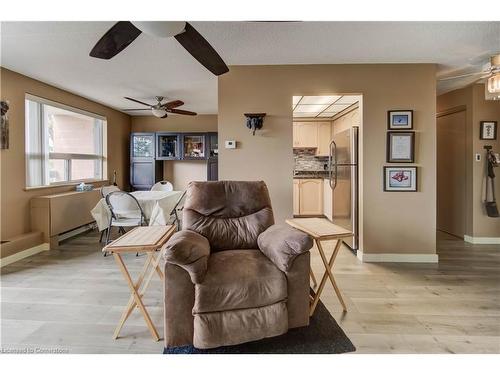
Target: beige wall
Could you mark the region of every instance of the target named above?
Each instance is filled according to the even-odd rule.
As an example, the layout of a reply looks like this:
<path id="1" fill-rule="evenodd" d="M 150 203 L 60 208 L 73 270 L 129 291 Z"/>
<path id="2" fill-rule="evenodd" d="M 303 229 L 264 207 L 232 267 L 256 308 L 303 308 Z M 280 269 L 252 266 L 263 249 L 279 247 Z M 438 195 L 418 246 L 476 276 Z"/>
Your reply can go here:
<path id="1" fill-rule="evenodd" d="M 10 144 L 9 150 L 0 150 L 1 160 L 1 238 L 5 240 L 31 231 L 30 222 L 29 202 L 32 197 L 73 190 L 75 186 L 65 187 L 54 187 L 25 191 L 25 185 L 25 94 L 28 93 L 101 115 L 107 118 L 108 179 L 112 177 L 113 170 L 117 170 L 117 181 L 120 187 L 128 188 L 129 181 L 129 155 L 128 150 L 130 127 L 130 116 L 68 92 L 3 68 L 1 68 L 0 75 L 2 100 L 8 100 L 10 104 L 9 116 Z"/>
<path id="2" fill-rule="evenodd" d="M 156 132 L 160 131 L 173 132 L 217 132 L 217 115 L 205 114 L 204 115 L 190 116 L 171 115 L 166 119 L 160 119 L 153 116 L 138 116 L 132 117 L 132 131 L 137 132 Z M 163 161 L 163 179 L 167 180 L 173 183 L 175 190 L 185 190 L 189 181 L 205 181 L 207 178 L 207 165 L 206 161 L 193 161 L 184 160 L 180 161 Z"/>
<path id="3" fill-rule="evenodd" d="M 207 161 L 199 161 L 183 160 L 181 161 L 164 161 L 163 166 L 164 179 L 172 182 L 175 190 L 185 190 L 189 182 L 194 181 L 207 181 Z"/>
<path id="4" fill-rule="evenodd" d="M 485 141 L 479 139 L 480 121 L 493 120 L 500 124 L 500 101 L 485 101 L 484 84 L 476 84 L 441 95 L 437 99 L 437 109 L 439 113 L 459 106 L 465 106 L 466 110 L 466 225 L 465 234 L 474 237 L 500 237 L 500 221 L 496 218 L 491 218 L 486 215 L 484 208 L 484 194 L 486 173 L 484 158 L 485 154 L 484 145 L 492 145 L 495 151 L 500 151 L 500 137 L 495 141 Z M 475 161 L 475 153 L 480 153 L 483 159 L 479 162 Z M 500 197 L 500 189 L 497 182 L 496 187 L 496 196 Z"/>
<path id="5" fill-rule="evenodd" d="M 157 132 L 161 131 L 170 132 L 217 132 L 217 115 L 211 114 L 201 114 L 196 116 L 170 115 L 166 119 L 162 119 L 151 116 L 132 116 L 131 125 L 132 132 Z"/>
<path id="6" fill-rule="evenodd" d="M 385 64 L 381 65 L 307 65 L 273 66 L 232 66 L 229 73 L 219 77 L 219 100 L 218 127 L 220 143 L 234 138 L 238 143 L 238 149 L 231 150 L 221 147 L 219 153 L 219 175 L 221 179 L 250 180 L 264 180 L 269 187 L 277 222 L 292 216 L 292 95 L 363 94 L 363 103 L 360 109 L 362 120 L 360 151 L 361 208 L 360 212 L 361 248 L 365 253 L 435 253 L 436 187 L 435 115 L 436 109 L 435 66 L 431 64 Z M 419 191 L 415 193 L 383 192 L 382 168 L 385 163 L 385 149 L 387 125 L 387 112 L 391 109 L 413 109 L 415 129 L 417 133 L 416 152 L 417 165 L 419 169 Z M 245 126 L 245 112 L 267 112 L 263 130 L 253 136 Z"/>

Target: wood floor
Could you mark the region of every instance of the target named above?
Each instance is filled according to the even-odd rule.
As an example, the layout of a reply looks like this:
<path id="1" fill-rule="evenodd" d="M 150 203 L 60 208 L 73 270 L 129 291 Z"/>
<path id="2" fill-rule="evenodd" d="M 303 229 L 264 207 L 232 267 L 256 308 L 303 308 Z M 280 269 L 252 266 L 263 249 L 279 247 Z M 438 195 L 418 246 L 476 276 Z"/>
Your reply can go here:
<path id="1" fill-rule="evenodd" d="M 470 245 L 444 234 L 438 234 L 440 264 L 362 263 L 348 250 L 342 248 L 334 268 L 334 274 L 342 291 L 349 311 L 343 314 L 330 283 L 326 285 L 322 300 L 357 348 L 357 353 L 500 353 L 500 245 Z M 128 289 L 112 257 L 102 257 L 96 233 L 88 233 L 66 241 L 58 250 L 41 253 L 1 269 L 1 347 L 3 351 L 17 349 L 39 351 L 55 350 L 72 353 L 162 353 L 163 341 L 154 343 L 139 313 L 135 310 L 122 330 L 122 336 L 117 341 L 112 339 L 114 328 L 129 297 Z M 162 333 L 161 283 L 154 279 L 144 300 L 158 329 Z M 125 259 L 132 274 L 139 272 L 145 258 L 130 255 Z M 319 254 L 313 250 L 312 264 L 318 277 L 321 272 Z"/>

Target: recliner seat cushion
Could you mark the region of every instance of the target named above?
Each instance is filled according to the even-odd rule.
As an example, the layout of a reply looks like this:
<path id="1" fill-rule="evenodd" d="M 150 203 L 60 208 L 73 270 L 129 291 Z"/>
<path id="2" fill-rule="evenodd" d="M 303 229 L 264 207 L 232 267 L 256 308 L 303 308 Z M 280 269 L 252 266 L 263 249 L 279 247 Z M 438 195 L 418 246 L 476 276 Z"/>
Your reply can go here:
<path id="1" fill-rule="evenodd" d="M 214 253 L 209 257 L 207 271 L 203 282 L 195 285 L 195 302 L 193 310 L 193 314 L 224 311 L 267 306 L 286 299 L 287 295 L 287 283 L 286 276 L 259 250 L 230 250 Z"/>

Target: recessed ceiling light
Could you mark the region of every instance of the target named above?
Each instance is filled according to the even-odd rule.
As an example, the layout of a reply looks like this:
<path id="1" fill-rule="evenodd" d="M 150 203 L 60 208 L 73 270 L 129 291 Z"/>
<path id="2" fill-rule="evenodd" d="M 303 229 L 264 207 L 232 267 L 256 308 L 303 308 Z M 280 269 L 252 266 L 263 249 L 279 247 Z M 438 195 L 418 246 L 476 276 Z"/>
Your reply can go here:
<path id="1" fill-rule="evenodd" d="M 335 95 L 333 96 L 304 96 L 301 101 L 300 104 L 326 104 L 328 105 L 333 103 L 341 97 L 339 95 Z"/>
<path id="2" fill-rule="evenodd" d="M 309 117 L 307 118 L 314 117 L 315 117 L 316 114 L 314 113 L 295 112 L 294 111 L 293 116 L 294 118 Z"/>
<path id="3" fill-rule="evenodd" d="M 326 104 L 317 104 L 303 105 L 301 101 L 301 104 L 297 105 L 295 111 L 299 112 L 318 113 L 322 111 L 328 107 L 328 105 Z"/>

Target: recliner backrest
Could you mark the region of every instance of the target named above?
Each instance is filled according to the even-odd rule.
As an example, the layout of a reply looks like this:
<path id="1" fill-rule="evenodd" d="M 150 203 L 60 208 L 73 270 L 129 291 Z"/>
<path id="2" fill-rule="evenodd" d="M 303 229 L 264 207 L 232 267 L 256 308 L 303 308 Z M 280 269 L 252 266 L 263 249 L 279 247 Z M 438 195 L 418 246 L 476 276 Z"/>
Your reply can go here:
<path id="1" fill-rule="evenodd" d="M 268 190 L 266 184 L 262 181 L 212 181 L 208 182 L 192 182 L 188 185 L 183 214 L 183 228 L 194 231 L 204 236 L 209 240 L 212 251 L 236 249 L 258 249 L 257 237 L 270 226 L 274 224 L 274 219 Z"/>

